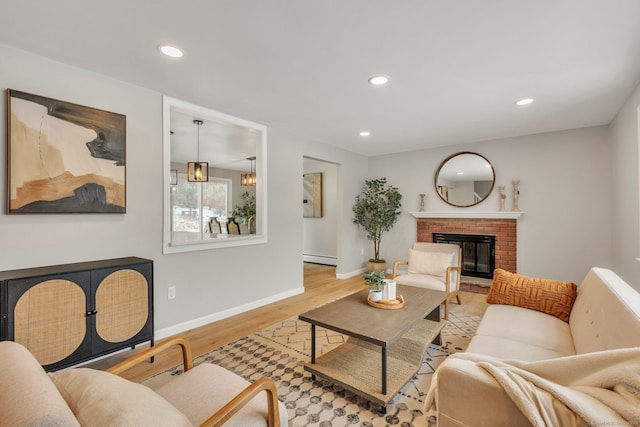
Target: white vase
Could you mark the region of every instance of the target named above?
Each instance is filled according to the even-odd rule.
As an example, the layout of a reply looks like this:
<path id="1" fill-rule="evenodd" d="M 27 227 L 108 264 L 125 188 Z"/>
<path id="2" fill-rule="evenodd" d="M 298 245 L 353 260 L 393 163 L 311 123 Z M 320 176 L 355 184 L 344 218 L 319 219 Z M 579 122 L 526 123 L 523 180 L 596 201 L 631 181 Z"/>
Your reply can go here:
<path id="1" fill-rule="evenodd" d="M 382 291 L 378 291 L 370 290 L 369 295 L 369 299 L 374 302 L 380 301 L 382 298 Z"/>
<path id="2" fill-rule="evenodd" d="M 383 294 L 384 299 L 395 300 L 396 298 L 396 284 L 395 280 L 385 279 L 385 288 Z"/>

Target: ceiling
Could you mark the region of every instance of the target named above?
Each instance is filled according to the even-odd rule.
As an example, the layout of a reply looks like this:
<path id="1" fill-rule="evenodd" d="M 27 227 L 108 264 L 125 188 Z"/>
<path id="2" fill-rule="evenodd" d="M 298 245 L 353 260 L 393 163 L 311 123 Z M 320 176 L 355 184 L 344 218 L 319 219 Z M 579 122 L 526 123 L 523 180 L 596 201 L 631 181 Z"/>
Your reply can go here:
<path id="1" fill-rule="evenodd" d="M 208 162 L 211 167 L 230 170 L 251 171 L 256 171 L 256 162 L 248 159 L 255 158 L 262 135 L 256 131 L 215 117 L 176 108 L 171 108 L 170 112 L 171 146 L 171 162 L 186 164 L 190 162 L 200 161 Z M 199 127 L 193 120 L 198 120 L 202 122 Z"/>
<path id="2" fill-rule="evenodd" d="M 365 155 L 373 155 L 590 126 L 608 124 L 640 81 L 640 0 L 438 0 L 228 0 L 111 0 L 107 1 L 83 0 L 3 0 L 0 22 L 0 43 L 7 44 L 245 119 Z M 156 47 L 164 42 L 183 48 L 185 56 L 178 60 L 163 57 Z M 366 80 L 375 73 L 391 77 L 384 87 L 371 87 Z M 513 103 L 521 97 L 534 97 L 535 103 L 519 108 Z M 358 136 L 363 129 L 372 132 L 369 137 Z"/>

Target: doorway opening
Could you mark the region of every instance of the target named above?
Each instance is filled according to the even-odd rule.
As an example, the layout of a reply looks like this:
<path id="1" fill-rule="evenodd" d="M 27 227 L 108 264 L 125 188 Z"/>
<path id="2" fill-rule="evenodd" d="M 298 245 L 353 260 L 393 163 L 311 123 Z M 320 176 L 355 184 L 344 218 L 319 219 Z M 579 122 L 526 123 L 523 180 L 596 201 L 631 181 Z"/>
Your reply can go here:
<path id="1" fill-rule="evenodd" d="M 303 261 L 323 265 L 338 266 L 338 218 L 339 214 L 338 203 L 338 165 L 329 162 L 307 157 L 303 157 L 303 245 Z"/>

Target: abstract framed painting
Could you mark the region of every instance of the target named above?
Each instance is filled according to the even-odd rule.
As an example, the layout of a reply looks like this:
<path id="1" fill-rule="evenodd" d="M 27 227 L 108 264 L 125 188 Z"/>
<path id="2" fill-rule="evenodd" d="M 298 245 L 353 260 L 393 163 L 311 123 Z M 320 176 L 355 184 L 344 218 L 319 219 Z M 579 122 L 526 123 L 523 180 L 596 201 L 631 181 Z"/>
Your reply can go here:
<path id="1" fill-rule="evenodd" d="M 118 213 L 126 213 L 126 116 L 115 113 L 14 90 L 7 89 L 7 214 Z"/>
<path id="2" fill-rule="evenodd" d="M 316 173 L 311 173 L 303 174 L 303 218 L 322 218 L 322 175 L 321 171 Z"/>

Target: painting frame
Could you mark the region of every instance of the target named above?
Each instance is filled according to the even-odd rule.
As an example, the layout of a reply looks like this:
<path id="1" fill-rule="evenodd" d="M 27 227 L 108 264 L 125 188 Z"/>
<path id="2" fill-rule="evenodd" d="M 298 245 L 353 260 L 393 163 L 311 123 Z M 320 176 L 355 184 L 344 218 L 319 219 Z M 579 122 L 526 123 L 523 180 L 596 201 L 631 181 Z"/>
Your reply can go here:
<path id="1" fill-rule="evenodd" d="M 322 209 L 322 172 L 317 172 L 315 173 L 311 173 L 303 174 L 303 218 L 322 218 L 323 214 Z"/>
<path id="2" fill-rule="evenodd" d="M 29 214 L 126 213 L 126 116 L 121 114 L 7 88 L 7 157 L 6 214 Z"/>

